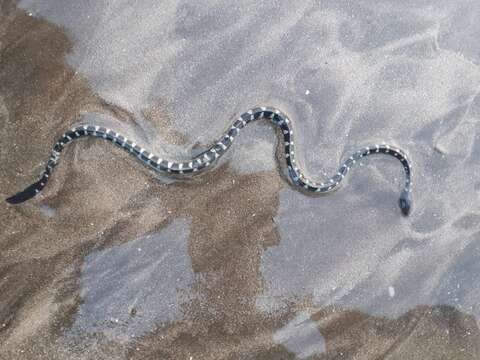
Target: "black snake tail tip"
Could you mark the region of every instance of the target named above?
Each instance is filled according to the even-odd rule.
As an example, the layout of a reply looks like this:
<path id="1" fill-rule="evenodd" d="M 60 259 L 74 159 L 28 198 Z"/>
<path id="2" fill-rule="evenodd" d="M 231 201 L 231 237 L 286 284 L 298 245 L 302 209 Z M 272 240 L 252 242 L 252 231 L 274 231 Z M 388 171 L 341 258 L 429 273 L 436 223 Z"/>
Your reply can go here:
<path id="1" fill-rule="evenodd" d="M 403 215 L 408 216 L 411 210 L 412 205 L 412 201 L 410 192 L 408 191 L 403 191 L 400 196 L 399 201 L 399 206 L 401 210 Z"/>
<path id="2" fill-rule="evenodd" d="M 40 188 L 41 188 L 40 183 L 41 182 L 37 182 L 29 186 L 24 190 L 6 199 L 7 202 L 11 204 L 18 204 L 26 201 L 32 198 L 38 193 Z"/>

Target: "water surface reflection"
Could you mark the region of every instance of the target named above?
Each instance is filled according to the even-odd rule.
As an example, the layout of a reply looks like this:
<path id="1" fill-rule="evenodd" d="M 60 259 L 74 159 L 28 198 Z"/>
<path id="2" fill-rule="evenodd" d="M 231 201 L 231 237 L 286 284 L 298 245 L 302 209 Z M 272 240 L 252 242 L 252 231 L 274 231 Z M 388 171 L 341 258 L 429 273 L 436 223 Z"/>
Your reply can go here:
<path id="1" fill-rule="evenodd" d="M 394 162 L 378 158 L 355 170 L 346 188 L 330 197 L 308 198 L 292 190 L 278 174 L 271 128 L 259 124 L 246 129 L 223 165 L 197 181 L 163 185 L 120 150 L 96 141 L 79 142 L 66 151 L 54 179 L 41 197 L 21 207 L 0 207 L 5 226 L 0 228 L 0 354 L 6 358 L 125 359 L 376 359 L 381 358 L 478 359 L 479 233 L 480 149 L 478 119 L 480 115 L 478 26 L 471 20 L 479 17 L 478 0 L 345 1 L 335 0 L 297 2 L 249 1 L 84 2 L 53 0 L 6 1 L 0 5 L 0 117 L 6 125 L 1 127 L 1 192 L 10 193 L 29 182 L 43 163 L 55 136 L 80 118 L 91 122 L 107 116 L 157 151 L 177 157 L 216 138 L 236 114 L 257 103 L 268 103 L 285 109 L 295 121 L 299 159 L 313 176 L 329 173 L 347 153 L 368 142 L 392 141 L 410 153 L 415 165 L 415 208 L 411 218 L 400 218 L 396 207 L 400 170 Z M 68 336 L 82 346 L 65 341 L 65 327 Z M 81 335 L 91 336 L 92 342 L 82 342 Z"/>
<path id="2" fill-rule="evenodd" d="M 96 250 L 85 257 L 80 276 L 80 291 L 81 303 L 70 332 L 82 335 L 101 333 L 116 340 L 127 341 L 131 338 L 140 336 L 167 322 L 181 319 L 181 304 L 186 301 L 185 291 L 192 284 L 194 276 L 188 252 L 189 220 L 178 218 L 160 231 L 125 243 L 100 250 Z"/>

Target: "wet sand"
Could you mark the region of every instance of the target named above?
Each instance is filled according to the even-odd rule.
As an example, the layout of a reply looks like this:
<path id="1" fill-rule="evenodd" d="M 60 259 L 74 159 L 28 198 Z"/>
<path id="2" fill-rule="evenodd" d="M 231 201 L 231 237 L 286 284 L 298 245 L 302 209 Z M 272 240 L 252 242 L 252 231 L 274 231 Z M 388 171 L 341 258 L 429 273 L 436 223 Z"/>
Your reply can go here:
<path id="1" fill-rule="evenodd" d="M 0 194 L 4 199 L 32 182 L 41 171 L 56 137 L 75 123 L 98 122 L 119 130 L 163 157 L 182 159 L 204 148 L 227 128 L 236 115 L 259 103 L 282 108 L 294 120 L 299 159 L 312 177 L 332 174 L 340 160 L 359 147 L 384 140 L 406 149 L 414 163 L 414 210 L 409 218 L 402 217 L 396 203 L 402 180 L 401 169 L 394 160 L 372 157 L 353 170 L 342 190 L 325 197 L 309 197 L 291 187 L 277 161 L 277 138 L 272 127 L 263 121 L 248 127 L 215 169 L 198 178 L 182 181 L 158 177 L 112 144 L 92 139 L 69 145 L 46 189 L 37 198 L 19 206 L 0 204 L 0 359 L 476 359 L 480 358 L 479 207 L 480 146 L 478 140 L 480 68 L 479 25 L 480 6 L 474 1 L 360 2 L 315 1 L 293 5 L 288 3 L 168 2 L 134 5 L 121 1 L 107 4 L 46 1 L 0 1 Z"/>

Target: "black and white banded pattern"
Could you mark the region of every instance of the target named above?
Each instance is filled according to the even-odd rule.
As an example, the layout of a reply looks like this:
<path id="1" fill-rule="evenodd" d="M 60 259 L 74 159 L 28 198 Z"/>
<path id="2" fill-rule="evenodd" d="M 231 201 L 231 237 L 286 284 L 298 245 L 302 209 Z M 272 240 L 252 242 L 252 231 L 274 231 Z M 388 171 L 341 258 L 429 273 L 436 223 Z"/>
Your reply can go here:
<path id="1" fill-rule="evenodd" d="M 229 148 L 244 127 L 251 122 L 263 118 L 271 120 L 282 132 L 284 144 L 284 153 L 289 176 L 293 184 L 309 192 L 326 194 L 336 190 L 353 165 L 364 157 L 374 154 L 385 154 L 397 158 L 402 165 L 405 173 L 406 180 L 399 199 L 399 205 L 403 214 L 408 215 L 411 207 L 412 178 L 412 171 L 410 163 L 406 155 L 402 150 L 385 144 L 369 146 L 357 151 L 342 164 L 337 173 L 325 182 L 316 182 L 306 177 L 300 168 L 296 160 L 294 136 L 290 119 L 278 109 L 271 107 L 256 107 L 242 114 L 222 137 L 208 149 L 190 160 L 181 162 L 163 159 L 153 154 L 131 140 L 108 128 L 92 125 L 84 125 L 76 127 L 64 134 L 54 146 L 46 167 L 39 180 L 21 192 L 7 199 L 9 203 L 15 204 L 23 202 L 33 197 L 44 188 L 58 162 L 60 154 L 68 143 L 76 139 L 91 136 L 104 139 L 114 143 L 140 159 L 144 164 L 161 173 L 180 174 L 194 174 L 210 168 Z"/>

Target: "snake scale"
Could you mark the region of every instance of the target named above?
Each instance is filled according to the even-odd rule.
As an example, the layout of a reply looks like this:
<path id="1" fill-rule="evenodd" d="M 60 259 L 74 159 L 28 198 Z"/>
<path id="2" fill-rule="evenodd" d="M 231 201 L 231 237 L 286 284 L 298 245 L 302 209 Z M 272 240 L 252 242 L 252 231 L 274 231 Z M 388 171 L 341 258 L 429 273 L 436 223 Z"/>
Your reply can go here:
<path id="1" fill-rule="evenodd" d="M 187 161 L 180 162 L 163 159 L 151 153 L 132 141 L 110 129 L 89 124 L 78 126 L 65 133 L 54 146 L 50 157 L 40 179 L 22 191 L 7 199 L 8 203 L 15 204 L 23 202 L 35 196 L 44 188 L 58 162 L 60 154 L 68 143 L 76 139 L 90 136 L 104 139 L 112 142 L 139 158 L 144 164 L 161 173 L 178 174 L 194 174 L 199 173 L 211 167 L 229 149 L 235 138 L 246 125 L 256 120 L 263 118 L 271 120 L 282 132 L 284 144 L 284 154 L 289 176 L 293 184 L 309 192 L 324 194 L 332 192 L 336 190 L 353 165 L 364 157 L 374 154 L 383 154 L 392 156 L 399 160 L 403 167 L 405 174 L 405 183 L 398 202 L 402 213 L 407 216 L 411 210 L 412 174 L 411 164 L 406 155 L 402 150 L 385 144 L 369 146 L 357 151 L 342 164 L 337 173 L 325 182 L 319 183 L 307 178 L 299 167 L 295 157 L 295 146 L 291 121 L 284 113 L 273 107 L 256 107 L 242 114 L 222 137 L 207 150 Z"/>

